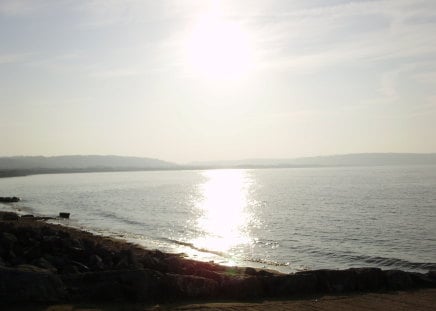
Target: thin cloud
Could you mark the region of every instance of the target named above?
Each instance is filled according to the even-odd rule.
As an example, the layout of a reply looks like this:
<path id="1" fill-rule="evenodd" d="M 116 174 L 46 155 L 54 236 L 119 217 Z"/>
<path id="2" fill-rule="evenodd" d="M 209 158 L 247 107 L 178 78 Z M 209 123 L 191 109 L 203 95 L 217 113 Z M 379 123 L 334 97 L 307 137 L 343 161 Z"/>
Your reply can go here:
<path id="1" fill-rule="evenodd" d="M 29 60 L 29 59 L 32 54 L 33 53 L 16 53 L 14 54 L 0 54 L 0 65 L 3 64 L 20 63 Z"/>
<path id="2" fill-rule="evenodd" d="M 407 24 L 408 17 L 428 16 L 428 11 L 419 7 L 410 7 L 410 2 L 393 3 L 389 1 L 381 2 L 343 5 L 327 8 L 320 8 L 287 14 L 283 13 L 286 17 L 293 16 L 290 20 L 277 16 L 278 20 L 268 26 L 261 27 L 262 34 L 260 38 L 268 38 L 263 42 L 259 42 L 260 50 L 258 55 L 265 55 L 260 67 L 265 68 L 269 66 L 283 69 L 288 68 L 292 69 L 300 68 L 305 71 L 312 70 L 330 65 L 345 64 L 350 61 L 382 61 L 387 59 L 419 57 L 425 55 L 436 53 L 436 38 L 428 34 L 436 32 L 436 25 L 430 22 L 424 23 Z M 360 16 L 367 19 L 370 25 L 374 14 L 384 17 L 389 22 L 388 26 L 381 29 L 367 31 L 344 40 L 339 36 L 335 35 L 335 31 L 339 24 L 345 26 L 351 17 Z M 318 44 L 321 37 L 323 41 L 330 40 L 327 44 Z M 310 50 L 305 52 L 305 46 Z"/>
<path id="3" fill-rule="evenodd" d="M 15 16 L 28 14 L 34 10 L 37 1 L 15 0 L 2 0 L 0 3 L 0 15 L 9 16 Z"/>
<path id="4" fill-rule="evenodd" d="M 139 71 L 138 70 L 125 68 L 120 68 L 122 69 L 102 70 L 104 71 L 93 72 L 88 75 L 93 78 L 103 79 L 122 78 L 140 75 L 144 73 Z"/>

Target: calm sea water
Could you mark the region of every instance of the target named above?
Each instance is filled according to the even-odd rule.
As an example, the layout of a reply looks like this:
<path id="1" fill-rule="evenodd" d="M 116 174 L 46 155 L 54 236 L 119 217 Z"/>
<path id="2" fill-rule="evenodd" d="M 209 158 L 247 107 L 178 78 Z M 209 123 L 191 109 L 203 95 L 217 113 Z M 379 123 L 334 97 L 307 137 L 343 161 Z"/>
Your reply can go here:
<path id="1" fill-rule="evenodd" d="M 0 196 L 21 196 L 23 201 L 13 205 L 2 205 L 2 209 L 18 209 L 23 213 L 33 213 L 39 215 L 57 215 L 60 211 L 71 212 L 71 219 L 62 222 L 67 225 L 84 228 L 97 233 L 124 238 L 147 247 L 184 254 L 192 258 L 229 264 L 271 268 L 285 272 L 307 269 L 373 266 L 389 269 L 395 268 L 412 271 L 425 271 L 436 268 L 436 166 L 415 166 L 411 167 L 374 167 L 212 170 L 97 173 L 41 175 L 0 179 Z"/>

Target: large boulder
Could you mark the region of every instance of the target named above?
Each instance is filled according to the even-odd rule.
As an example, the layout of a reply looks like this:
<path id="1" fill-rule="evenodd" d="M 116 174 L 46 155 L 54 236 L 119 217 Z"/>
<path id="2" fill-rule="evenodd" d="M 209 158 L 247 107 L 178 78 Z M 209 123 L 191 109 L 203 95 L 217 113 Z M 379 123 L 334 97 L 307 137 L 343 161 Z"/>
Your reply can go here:
<path id="1" fill-rule="evenodd" d="M 265 296 L 264 286 L 261 278 L 254 276 L 250 276 L 246 277 L 227 277 L 221 281 L 221 291 L 220 295 L 224 298 L 241 299 L 241 300 L 248 299 L 253 299 Z"/>
<path id="2" fill-rule="evenodd" d="M 306 272 L 315 274 L 317 279 L 317 288 L 320 293 L 333 293 L 335 294 L 356 291 L 378 291 L 384 289 L 386 286 L 386 279 L 381 269 L 375 268 L 350 268 L 352 269 L 340 270 L 317 270 Z"/>
<path id="3" fill-rule="evenodd" d="M 377 291 L 384 290 L 386 286 L 386 278 L 382 270 L 378 268 L 351 268 L 355 271 L 356 283 L 356 290 L 361 291 Z"/>
<path id="4" fill-rule="evenodd" d="M 16 221 L 20 218 L 19 217 L 16 213 L 12 212 L 2 212 L 0 216 L 0 219 L 7 221 Z"/>
<path id="5" fill-rule="evenodd" d="M 431 272 L 430 270 L 427 274 L 417 273 L 410 273 L 410 275 L 416 287 L 421 288 L 436 288 L 436 278 L 431 276 Z"/>
<path id="6" fill-rule="evenodd" d="M 13 247 L 18 241 L 17 237 L 13 234 L 8 232 L 2 232 L 0 236 L 0 242 L 3 247 L 7 249 L 12 249 Z"/>
<path id="7" fill-rule="evenodd" d="M 314 273 L 306 272 L 301 272 L 293 274 L 285 275 L 281 275 L 265 276 L 261 279 L 264 286 L 265 295 L 271 297 L 287 297 L 299 295 L 313 294 L 318 291 L 317 286 L 317 278 Z"/>
<path id="8" fill-rule="evenodd" d="M 0 267 L 0 301 L 5 303 L 12 302 L 55 302 L 64 300 L 66 296 L 65 286 L 58 276 L 44 269 L 29 265 L 13 268 Z"/>
<path id="9" fill-rule="evenodd" d="M 387 290 L 406 290 L 418 288 L 436 288 L 436 279 L 434 273 L 430 271 L 426 274 L 414 272 L 407 272 L 399 270 L 387 270 L 383 271 L 386 279 Z"/>
<path id="10" fill-rule="evenodd" d="M 67 289 L 70 294 L 71 300 L 79 302 L 82 301 L 107 301 L 154 302 L 158 300 L 161 296 L 167 294 L 163 287 L 163 275 L 156 271 L 143 269 L 145 270 L 132 270 L 110 271 L 93 272 L 74 274 L 66 274 L 62 275 L 62 279 L 66 285 Z"/>
<path id="11" fill-rule="evenodd" d="M 317 279 L 317 288 L 319 292 L 332 293 L 340 293 L 353 291 L 357 288 L 356 275 L 354 270 L 326 270 L 317 270 L 306 272 L 308 273 L 315 274 Z"/>
<path id="12" fill-rule="evenodd" d="M 384 273 L 386 278 L 387 288 L 390 290 L 405 290 L 410 289 L 415 287 L 415 284 L 411 276 L 411 273 L 406 272 L 399 270 L 385 270 Z"/>
<path id="13" fill-rule="evenodd" d="M 167 294 L 166 300 L 187 299 L 208 299 L 217 297 L 219 293 L 219 284 L 214 280 L 196 276 L 190 275 L 166 274 L 163 292 Z"/>

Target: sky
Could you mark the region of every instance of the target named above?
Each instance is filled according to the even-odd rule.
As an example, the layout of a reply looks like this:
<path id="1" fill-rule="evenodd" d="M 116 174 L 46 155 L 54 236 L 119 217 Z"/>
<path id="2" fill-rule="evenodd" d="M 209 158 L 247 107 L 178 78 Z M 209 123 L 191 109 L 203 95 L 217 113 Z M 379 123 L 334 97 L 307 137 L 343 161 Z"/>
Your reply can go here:
<path id="1" fill-rule="evenodd" d="M 436 152 L 436 0 L 361 1 L 279 0 L 180 1 L 98 0 L 0 0 L 0 156 L 28 155 L 107 154 L 150 157 L 181 163 L 193 161 L 257 158 L 279 158 L 365 152 Z"/>

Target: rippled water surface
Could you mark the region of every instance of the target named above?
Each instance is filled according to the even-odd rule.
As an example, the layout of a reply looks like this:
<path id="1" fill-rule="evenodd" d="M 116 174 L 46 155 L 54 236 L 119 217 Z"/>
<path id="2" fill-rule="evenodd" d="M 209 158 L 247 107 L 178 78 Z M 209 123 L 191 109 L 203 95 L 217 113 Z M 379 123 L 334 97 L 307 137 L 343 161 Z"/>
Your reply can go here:
<path id="1" fill-rule="evenodd" d="M 71 220 L 63 222 L 69 225 L 83 227 L 103 234 L 122 237 L 148 247 L 174 252 L 182 252 L 193 258 L 231 264 L 267 267 L 287 272 L 301 269 L 338 268 L 365 266 L 421 271 L 436 269 L 436 166 L 413 166 L 415 167 L 309 168 L 279 169 L 130 172 L 41 175 L 0 179 L 0 196 L 18 195 L 24 200 L 14 205 L 3 205 L 2 209 L 19 209 L 24 213 L 55 215 L 62 211 L 71 212 Z"/>

